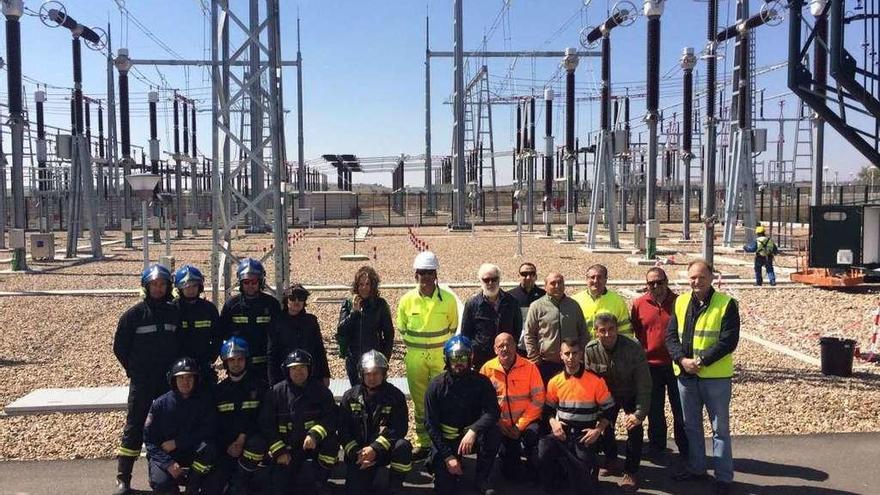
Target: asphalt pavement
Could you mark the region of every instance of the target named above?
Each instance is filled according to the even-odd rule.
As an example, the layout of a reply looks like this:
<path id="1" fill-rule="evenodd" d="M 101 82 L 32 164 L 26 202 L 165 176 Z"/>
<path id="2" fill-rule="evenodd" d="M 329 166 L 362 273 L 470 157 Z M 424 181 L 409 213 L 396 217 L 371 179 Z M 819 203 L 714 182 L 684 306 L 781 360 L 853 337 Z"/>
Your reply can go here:
<path id="1" fill-rule="evenodd" d="M 754 436 L 734 438 L 735 478 L 733 495 L 762 494 L 782 495 L 880 495 L 880 433 L 846 433 L 797 436 Z M 14 461 L 0 462 L 0 495 L 110 494 L 114 487 L 115 459 L 95 460 L 41 461 Z M 677 467 L 677 456 L 671 453 L 653 461 L 644 460 L 640 472 L 643 494 L 713 494 L 715 489 L 712 481 L 676 483 L 669 478 Z M 521 495 L 541 493 L 536 485 L 528 483 L 515 485 L 501 479 L 496 469 L 495 480 L 499 495 Z M 425 495 L 432 492 L 429 476 L 415 472 L 410 475 L 404 492 L 408 495 Z M 137 489 L 136 494 L 149 494 L 145 458 L 136 463 L 133 487 Z M 620 478 L 602 478 L 602 494 L 624 493 L 615 485 Z M 333 495 L 345 493 L 340 487 L 342 473 L 339 469 L 331 479 Z"/>

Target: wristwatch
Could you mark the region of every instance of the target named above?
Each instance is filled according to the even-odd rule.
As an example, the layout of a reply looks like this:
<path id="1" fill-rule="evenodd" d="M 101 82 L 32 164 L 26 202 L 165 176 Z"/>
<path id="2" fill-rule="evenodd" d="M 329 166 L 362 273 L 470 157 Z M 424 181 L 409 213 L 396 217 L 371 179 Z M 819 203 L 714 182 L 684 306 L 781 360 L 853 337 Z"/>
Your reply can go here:
<path id="1" fill-rule="evenodd" d="M 696 366 L 698 367 L 702 367 L 702 358 L 701 356 L 697 356 L 694 360 Z"/>

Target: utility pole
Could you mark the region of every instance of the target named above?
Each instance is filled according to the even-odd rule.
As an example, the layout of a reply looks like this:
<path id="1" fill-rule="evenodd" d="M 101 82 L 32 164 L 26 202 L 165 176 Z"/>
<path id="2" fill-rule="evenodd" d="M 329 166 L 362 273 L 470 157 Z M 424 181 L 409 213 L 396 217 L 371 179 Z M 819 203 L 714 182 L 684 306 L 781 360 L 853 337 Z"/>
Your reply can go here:
<path id="1" fill-rule="evenodd" d="M 454 169 L 454 209 L 453 220 L 451 230 L 471 230 L 472 226 L 466 221 L 466 196 L 464 134 L 464 66 L 463 43 L 463 23 L 462 0 L 453 0 L 454 14 L 454 114 L 453 151 Z"/>
<path id="2" fill-rule="evenodd" d="M 155 175 L 160 175 L 159 168 L 159 160 L 160 156 L 159 149 L 159 144 L 157 128 L 157 104 L 159 96 L 157 91 L 150 91 L 148 94 L 149 116 L 149 125 L 150 139 L 149 143 L 150 151 L 151 173 Z M 157 219 L 161 216 L 159 209 L 160 208 L 159 201 L 156 201 L 155 196 L 162 188 L 161 179 L 154 190 L 153 213 Z M 153 242 L 160 243 L 160 230 L 158 226 L 152 230 Z M 147 217 L 141 220 L 147 223 Z"/>
<path id="3" fill-rule="evenodd" d="M 300 39 L 300 19 L 297 17 L 297 97 L 298 147 L 298 167 L 297 176 L 298 198 L 298 206 L 305 209 L 305 170 L 304 147 L 303 107 L 302 59 Z"/>
<path id="4" fill-rule="evenodd" d="M 657 126 L 658 120 L 660 53 L 661 26 L 660 21 L 665 5 L 665 0 L 647 0 L 644 4 L 644 13 L 647 18 L 647 109 L 645 118 L 648 125 L 648 162 L 646 168 L 646 259 L 651 260 L 656 258 L 656 245 L 659 232 L 659 224 L 656 217 L 656 195 L 658 144 Z"/>
<path id="5" fill-rule="evenodd" d="M 705 168 L 703 174 L 702 220 L 704 224 L 702 251 L 703 260 L 712 268 L 714 261 L 714 230 L 717 219 L 716 215 L 715 194 L 716 144 L 717 137 L 715 112 L 716 106 L 716 87 L 717 65 L 716 51 L 717 45 L 715 38 L 717 27 L 717 0 L 709 0 L 707 12 L 707 54 L 706 125 Z"/>
<path id="6" fill-rule="evenodd" d="M 175 183 L 176 231 L 176 239 L 183 239 L 183 212 L 182 185 L 181 163 L 179 127 L 179 104 L 177 95 L 175 91 L 172 104 L 173 110 L 173 138 L 175 169 L 174 177 Z M 166 215 L 166 221 L 170 220 Z"/>
<path id="7" fill-rule="evenodd" d="M 40 230 L 43 234 L 51 232 L 49 205 L 50 198 L 49 193 L 50 188 L 49 177 L 47 171 L 47 146 L 45 134 L 44 113 L 44 103 L 46 99 L 46 92 L 41 90 L 34 93 L 34 99 L 36 103 L 37 133 L 38 186 L 40 193 Z"/>
<path id="8" fill-rule="evenodd" d="M 129 88 L 128 73 L 132 66 L 127 48 L 119 48 L 115 62 L 118 73 L 120 121 L 120 132 L 123 174 L 121 185 L 123 189 L 123 214 L 121 224 L 124 235 L 124 248 L 133 248 L 132 233 L 131 188 L 125 177 L 131 175 L 134 162 L 131 153 L 129 101 Z"/>
<path id="9" fill-rule="evenodd" d="M 13 248 L 11 270 L 16 271 L 28 271 L 26 259 L 25 238 L 26 225 L 23 168 L 23 133 L 24 125 L 21 62 L 21 42 L 20 19 L 23 13 L 23 2 L 19 0 L 4 0 L 2 9 L 6 19 L 7 51 L 6 55 L 9 120 L 11 139 L 12 165 L 11 175 L 13 216 L 13 235 L 10 244 Z M 5 223 L 5 216 L 0 221 Z"/>
<path id="10" fill-rule="evenodd" d="M 565 205 L 566 215 L 566 242 L 574 242 L 573 229 L 575 224 L 574 203 L 574 190 L 575 186 L 573 170 L 576 158 L 575 123 L 575 71 L 579 63 L 579 58 L 573 48 L 567 48 L 563 64 L 566 71 L 566 118 L 565 141 L 565 153 L 564 157 L 566 165 L 565 171 L 566 187 Z"/>
<path id="11" fill-rule="evenodd" d="M 812 89 L 820 99 L 825 99 L 828 69 L 827 64 L 828 21 L 827 10 L 827 0 L 812 0 L 809 5 L 811 13 L 815 18 L 814 30 L 815 36 L 813 59 L 813 76 L 815 83 Z M 820 206 L 822 202 L 824 155 L 824 120 L 819 113 L 814 111 L 812 117 L 813 135 L 813 160 L 811 178 L 811 187 L 810 206 Z"/>
<path id="12" fill-rule="evenodd" d="M 426 202 L 425 211 L 425 215 L 434 215 L 434 209 L 432 175 L 431 140 L 430 78 L 430 55 L 429 17 L 426 16 L 426 36 L 425 79 L 425 180 Z"/>
<path id="13" fill-rule="evenodd" d="M 549 237 L 552 233 L 551 219 L 552 211 L 552 201 L 554 172 L 553 165 L 554 141 L 552 133 L 552 113 L 554 93 L 552 88 L 546 88 L 544 92 L 545 106 L 545 136 L 544 171 L 544 191 L 543 212 L 545 227 L 545 235 Z"/>
<path id="14" fill-rule="evenodd" d="M 683 73 L 683 129 L 682 144 L 680 152 L 684 162 L 682 207 L 683 211 L 682 219 L 683 239 L 690 240 L 690 229 L 691 161 L 693 157 L 692 148 L 693 116 L 693 70 L 696 64 L 696 59 L 693 48 L 685 47 L 680 62 Z"/>

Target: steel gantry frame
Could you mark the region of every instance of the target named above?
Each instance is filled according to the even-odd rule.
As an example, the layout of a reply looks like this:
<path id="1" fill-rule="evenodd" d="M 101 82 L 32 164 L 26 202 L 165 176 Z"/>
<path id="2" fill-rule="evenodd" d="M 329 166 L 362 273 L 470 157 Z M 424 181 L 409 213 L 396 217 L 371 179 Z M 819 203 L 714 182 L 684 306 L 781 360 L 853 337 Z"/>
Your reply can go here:
<path id="1" fill-rule="evenodd" d="M 454 109 L 453 154 L 454 188 L 452 229 L 470 229 L 465 217 L 467 196 L 465 189 L 466 185 L 465 177 L 466 173 L 464 143 L 464 106 L 465 87 L 463 66 L 465 57 L 492 58 L 556 58 L 561 59 L 566 56 L 566 51 L 463 51 L 463 17 L 461 0 L 455 0 L 453 5 L 454 23 L 454 42 L 453 51 L 434 51 L 430 50 L 429 21 L 426 17 L 425 105 L 425 187 L 428 198 L 432 197 L 431 124 L 430 102 L 430 58 L 454 58 L 454 92 L 453 105 Z M 579 51 L 575 53 L 578 57 L 600 57 L 600 51 Z M 428 199 L 428 209 L 433 212 L 434 206 L 431 199 Z"/>
<path id="2" fill-rule="evenodd" d="M 126 59 L 127 69 L 134 65 L 149 65 L 211 67 L 212 85 L 212 147 L 211 151 L 212 237 L 211 278 L 213 300 L 217 303 L 228 297 L 231 286 L 231 266 L 243 256 L 233 248 L 231 232 L 241 220 L 253 215 L 271 226 L 274 243 L 260 260 L 273 259 L 274 290 L 278 298 L 289 283 L 290 266 L 285 199 L 288 179 L 285 162 L 281 71 L 283 67 L 297 67 L 299 158 L 297 172 L 297 188 L 300 202 L 304 200 L 305 166 L 303 154 L 302 83 L 302 61 L 298 33 L 297 60 L 281 60 L 279 0 L 266 0 L 262 12 L 258 0 L 249 0 L 246 20 L 234 12 L 228 0 L 211 0 L 212 42 L 210 60 L 176 59 Z M 268 115 L 268 133 L 262 132 L 263 118 L 253 123 L 255 139 L 245 137 L 231 127 L 230 115 L 244 98 L 255 102 L 261 113 Z M 248 164 L 256 167 L 269 177 L 268 187 L 249 197 L 244 191 L 248 184 L 234 180 Z M 249 157 L 232 168 L 231 158 L 232 142 Z M 230 29 L 235 25 L 245 38 L 235 47 L 230 45 Z M 242 79 L 231 71 L 231 67 L 247 67 L 247 73 Z M 240 201 L 244 207 L 233 214 L 233 204 Z M 271 201 L 271 215 L 262 205 Z"/>

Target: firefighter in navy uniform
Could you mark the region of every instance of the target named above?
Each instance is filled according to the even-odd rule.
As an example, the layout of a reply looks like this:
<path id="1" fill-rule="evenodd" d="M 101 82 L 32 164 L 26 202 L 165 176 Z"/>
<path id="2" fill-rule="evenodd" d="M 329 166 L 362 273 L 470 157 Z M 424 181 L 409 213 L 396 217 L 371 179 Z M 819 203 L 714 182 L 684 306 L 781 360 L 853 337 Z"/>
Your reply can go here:
<path id="1" fill-rule="evenodd" d="M 267 365 L 267 345 L 269 329 L 280 313 L 280 305 L 276 298 L 262 291 L 265 287 L 265 270 L 261 262 L 252 258 L 244 258 L 239 263 L 237 269 L 240 293 L 227 300 L 221 311 L 221 335 L 224 340 L 234 335 L 244 338 L 249 345 L 250 359 L 250 371 L 268 380 Z"/>
<path id="2" fill-rule="evenodd" d="M 495 495 L 495 491 L 489 484 L 491 469 L 501 443 L 501 433 L 497 424 L 500 417 L 500 409 L 497 402 L 496 393 L 489 379 L 472 369 L 473 351 L 471 341 L 467 337 L 456 335 L 447 341 L 444 348 L 445 371 L 431 381 L 425 397 L 426 425 L 432 443 L 431 464 L 434 474 L 435 491 L 441 495 L 459 493 L 458 486 L 463 475 L 462 457 L 477 452 L 475 486 L 481 495 Z"/>
<path id="3" fill-rule="evenodd" d="M 340 402 L 339 433 L 340 442 L 343 446 L 346 469 L 346 493 L 353 495 L 363 495 L 370 492 L 379 467 L 389 465 L 389 493 L 398 493 L 406 476 L 412 469 L 412 444 L 405 438 L 408 428 L 408 409 L 404 394 L 393 385 L 387 382 L 388 361 L 382 353 L 372 350 L 362 354 L 359 365 L 360 382 L 345 393 Z"/>
<path id="4" fill-rule="evenodd" d="M 294 349 L 282 363 L 288 374 L 286 380 L 271 387 L 265 396 L 259 412 L 260 431 L 268 444 L 268 452 L 272 459 L 271 475 L 272 493 L 277 494 L 300 493 L 309 494 L 321 491 L 338 457 L 339 445 L 336 433 L 338 410 L 331 391 L 320 382 L 311 378 L 312 356 L 300 349 Z"/>
<path id="5" fill-rule="evenodd" d="M 200 383 L 200 366 L 193 358 L 185 357 L 174 362 L 167 376 L 171 389 L 153 402 L 145 423 L 144 437 L 149 465 L 150 487 L 158 494 L 179 493 L 178 485 L 186 485 L 186 495 L 209 494 L 219 494 L 222 488 L 213 465 L 217 456 L 217 449 L 213 442 L 216 435 L 217 417 L 210 391 Z"/>
<path id="6" fill-rule="evenodd" d="M 143 437 L 143 426 L 153 400 L 168 390 L 166 372 L 179 356 L 178 328 L 180 323 L 178 313 L 171 301 L 172 275 L 164 266 L 153 264 L 142 271 L 141 282 L 144 299 L 129 309 L 120 317 L 114 338 L 113 349 L 115 356 L 124 369 L 129 380 L 126 423 L 124 427 L 118 452 L 117 483 L 113 495 L 123 495 L 129 493 L 133 466 L 140 454 Z"/>
<path id="7" fill-rule="evenodd" d="M 238 495 L 250 493 L 261 493 L 268 484 L 268 470 L 262 469 L 267 465 L 264 461 L 268 446 L 259 433 L 258 413 L 260 404 L 268 386 L 263 378 L 247 371 L 248 345 L 241 337 L 232 337 L 221 344 L 220 356 L 227 376 L 214 388 L 214 396 L 217 410 L 219 415 L 218 446 L 221 452 L 218 463 L 218 469 L 222 474 L 224 481 L 229 483 L 229 495 Z"/>
<path id="8" fill-rule="evenodd" d="M 180 337 L 181 341 L 181 355 L 189 356 L 195 359 L 199 365 L 202 373 L 203 383 L 213 385 L 217 380 L 217 374 L 213 368 L 213 364 L 217 357 L 222 340 L 219 322 L 219 314 L 215 305 L 200 296 L 204 289 L 204 278 L 201 272 L 194 266 L 187 264 L 177 270 L 174 275 L 174 284 L 177 291 L 177 297 L 175 303 L 180 313 L 181 323 Z"/>

